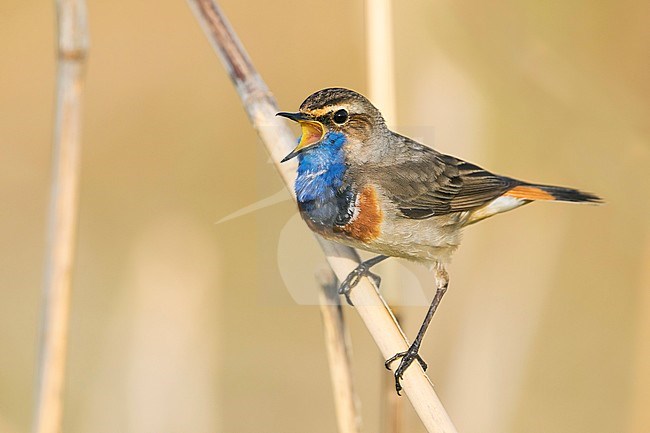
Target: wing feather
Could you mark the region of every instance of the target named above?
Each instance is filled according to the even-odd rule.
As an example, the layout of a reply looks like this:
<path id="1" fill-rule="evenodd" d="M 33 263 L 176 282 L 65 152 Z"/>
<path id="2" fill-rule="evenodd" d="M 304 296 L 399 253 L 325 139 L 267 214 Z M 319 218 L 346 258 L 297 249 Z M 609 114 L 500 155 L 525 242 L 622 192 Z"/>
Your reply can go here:
<path id="1" fill-rule="evenodd" d="M 382 185 L 389 197 L 396 205 L 405 218 L 423 219 L 455 212 L 469 211 L 485 205 L 518 184 L 515 180 L 493 174 L 475 165 L 412 142 L 413 144 L 408 150 L 408 159 L 391 167 L 392 176 L 382 179 Z"/>

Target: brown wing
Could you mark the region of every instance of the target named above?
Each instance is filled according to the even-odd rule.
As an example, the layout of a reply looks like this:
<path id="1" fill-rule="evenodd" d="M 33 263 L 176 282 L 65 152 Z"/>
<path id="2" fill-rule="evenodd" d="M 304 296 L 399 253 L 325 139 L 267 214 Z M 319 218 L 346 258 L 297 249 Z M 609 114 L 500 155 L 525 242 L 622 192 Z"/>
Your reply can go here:
<path id="1" fill-rule="evenodd" d="M 445 214 L 470 210 L 483 206 L 518 184 L 515 180 L 493 174 L 475 165 L 450 156 L 441 154 L 429 148 L 419 145 L 408 149 L 407 160 L 391 167 L 391 177 L 382 180 L 382 185 L 392 201 L 396 203 L 398 208 L 404 217 L 414 219 L 422 219 Z"/>

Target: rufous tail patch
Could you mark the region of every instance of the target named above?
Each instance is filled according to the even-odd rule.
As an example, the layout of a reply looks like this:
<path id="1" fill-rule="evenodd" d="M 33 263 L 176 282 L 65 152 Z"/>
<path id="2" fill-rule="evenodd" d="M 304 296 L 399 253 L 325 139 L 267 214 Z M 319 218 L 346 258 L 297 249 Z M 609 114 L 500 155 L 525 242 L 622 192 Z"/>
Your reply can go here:
<path id="1" fill-rule="evenodd" d="M 520 185 L 508 191 L 503 195 L 526 200 L 555 200 L 555 197 L 551 194 L 538 187 L 524 185 Z"/>

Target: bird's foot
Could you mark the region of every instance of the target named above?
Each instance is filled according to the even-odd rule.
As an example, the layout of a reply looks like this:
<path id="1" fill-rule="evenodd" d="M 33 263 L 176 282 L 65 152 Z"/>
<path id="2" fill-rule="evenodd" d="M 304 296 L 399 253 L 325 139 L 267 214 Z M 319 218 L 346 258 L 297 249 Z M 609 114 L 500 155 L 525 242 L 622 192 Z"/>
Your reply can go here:
<path id="1" fill-rule="evenodd" d="M 354 305 L 351 300 L 349 295 L 351 291 L 359 282 L 364 277 L 368 277 L 372 279 L 377 287 L 378 288 L 381 282 L 381 277 L 375 274 L 370 271 L 371 264 L 364 262 L 356 267 L 345 279 L 339 287 L 338 292 L 340 295 L 344 295 L 348 304 L 352 306 Z"/>
<path id="2" fill-rule="evenodd" d="M 385 367 L 390 370 L 391 363 L 400 358 L 402 358 L 394 374 L 395 380 L 395 387 L 398 395 L 402 395 L 399 392 L 403 389 L 399 381 L 403 378 L 403 374 L 410 365 L 416 360 L 419 362 L 423 370 L 426 371 L 428 366 L 418 353 L 419 349 L 419 343 L 417 346 L 414 342 L 407 351 L 397 353 L 385 362 Z"/>

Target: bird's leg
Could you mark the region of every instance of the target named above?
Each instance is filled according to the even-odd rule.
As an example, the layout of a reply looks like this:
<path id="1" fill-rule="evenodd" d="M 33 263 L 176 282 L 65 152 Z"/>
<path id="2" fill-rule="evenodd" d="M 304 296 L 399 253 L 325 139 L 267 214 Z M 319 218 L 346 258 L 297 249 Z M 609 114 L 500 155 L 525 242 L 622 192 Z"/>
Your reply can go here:
<path id="1" fill-rule="evenodd" d="M 429 325 L 434 315 L 441 300 L 447 289 L 449 280 L 447 272 L 441 264 L 437 263 L 435 271 L 437 290 L 423 322 L 414 341 L 406 351 L 397 353 L 385 362 L 386 368 L 390 370 L 391 363 L 399 358 L 402 358 L 394 374 L 396 390 L 399 396 L 402 389 L 400 382 L 404 373 L 414 360 L 417 360 L 426 372 L 427 365 L 419 354 L 420 346 Z"/>
<path id="2" fill-rule="evenodd" d="M 384 255 L 379 255 L 361 263 L 348 275 L 338 289 L 338 293 L 344 295 L 349 305 L 353 305 L 349 296 L 350 290 L 357 285 L 362 277 L 369 277 L 373 279 L 378 288 L 381 280 L 379 276 L 370 272 L 370 268 L 389 257 Z"/>

